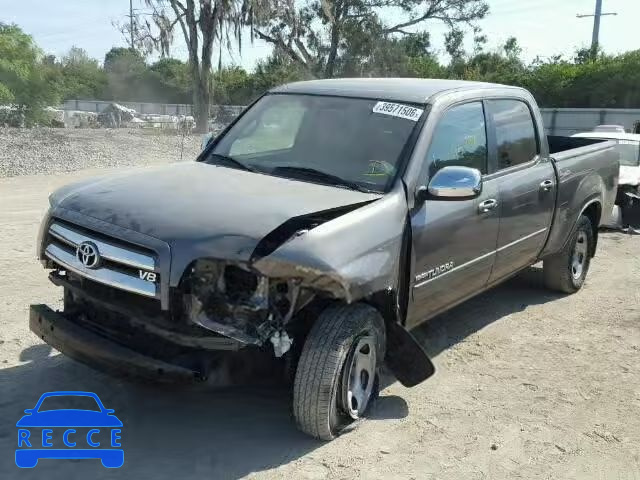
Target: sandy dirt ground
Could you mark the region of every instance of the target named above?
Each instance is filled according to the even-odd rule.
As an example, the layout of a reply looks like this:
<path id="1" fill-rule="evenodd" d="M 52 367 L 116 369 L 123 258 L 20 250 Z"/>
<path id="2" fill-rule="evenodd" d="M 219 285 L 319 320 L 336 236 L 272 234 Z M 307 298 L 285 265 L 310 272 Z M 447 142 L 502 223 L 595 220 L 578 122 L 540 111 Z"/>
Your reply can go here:
<path id="1" fill-rule="evenodd" d="M 519 277 L 435 319 L 415 332 L 435 360 L 437 375 L 411 390 L 390 381 L 368 419 L 330 444 L 313 441 L 297 431 L 291 419 L 288 391 L 252 387 L 214 392 L 191 389 L 164 388 L 133 384 L 98 373 L 51 350 L 28 330 L 27 317 L 29 303 L 59 304 L 62 292 L 47 281 L 46 274 L 34 257 L 37 228 L 51 189 L 94 172 L 88 170 L 55 176 L 26 176 L 0 179 L 0 479 L 31 478 L 63 479 L 84 478 L 225 479 L 229 478 L 354 479 L 640 479 L 640 238 L 605 232 L 584 289 L 573 297 L 552 294 L 540 287 L 540 270 L 534 267 Z M 93 390 L 123 421 L 124 467 L 108 471 L 95 460 L 42 460 L 33 470 L 20 470 L 13 463 L 13 452 L 17 444 L 16 420 L 47 390 Z"/>

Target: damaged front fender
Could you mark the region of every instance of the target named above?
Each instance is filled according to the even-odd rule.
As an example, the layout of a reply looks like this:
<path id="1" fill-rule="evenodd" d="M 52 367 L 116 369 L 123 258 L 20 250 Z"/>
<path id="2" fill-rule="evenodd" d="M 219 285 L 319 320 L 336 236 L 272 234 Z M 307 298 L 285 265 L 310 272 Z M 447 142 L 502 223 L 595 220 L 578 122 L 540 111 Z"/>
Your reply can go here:
<path id="1" fill-rule="evenodd" d="M 205 258 L 194 261 L 182 282 L 183 304 L 188 319 L 198 325 L 248 345 L 264 345 L 270 338 L 275 345 L 288 345 L 273 339 L 282 339 L 293 316 L 316 296 L 339 299 L 351 303 L 379 292 L 396 289 L 398 267 L 407 212 L 404 190 L 400 187 L 378 200 L 290 219 L 264 237 L 248 260 Z"/>
<path id="2" fill-rule="evenodd" d="M 397 270 L 407 212 L 406 198 L 402 186 L 398 185 L 396 189 L 378 200 L 311 229 L 295 233 L 269 255 L 255 260 L 251 266 L 268 277 L 295 277 L 300 279 L 303 286 L 351 303 L 373 293 L 394 288 L 397 281 Z"/>

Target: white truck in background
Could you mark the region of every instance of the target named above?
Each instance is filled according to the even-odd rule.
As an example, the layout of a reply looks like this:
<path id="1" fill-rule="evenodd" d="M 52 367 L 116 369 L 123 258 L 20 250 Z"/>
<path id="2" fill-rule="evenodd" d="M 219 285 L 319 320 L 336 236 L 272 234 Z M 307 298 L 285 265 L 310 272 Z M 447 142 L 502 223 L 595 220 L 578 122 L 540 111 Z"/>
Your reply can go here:
<path id="1" fill-rule="evenodd" d="M 595 139 L 611 140 L 616 141 L 619 154 L 619 172 L 618 189 L 612 218 L 615 224 L 610 226 L 616 226 L 628 229 L 629 233 L 638 233 L 640 225 L 640 134 L 615 131 L 608 131 L 596 128 L 593 132 L 576 133 L 573 137 Z"/>

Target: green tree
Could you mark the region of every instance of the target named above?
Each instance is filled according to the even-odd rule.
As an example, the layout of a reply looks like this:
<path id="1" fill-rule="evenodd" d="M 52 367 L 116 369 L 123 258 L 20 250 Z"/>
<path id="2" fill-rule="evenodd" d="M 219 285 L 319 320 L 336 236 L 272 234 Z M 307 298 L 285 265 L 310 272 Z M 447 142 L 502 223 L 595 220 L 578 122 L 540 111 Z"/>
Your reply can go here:
<path id="1" fill-rule="evenodd" d="M 159 95 L 163 102 L 174 103 L 190 103 L 192 99 L 192 82 L 190 68 L 188 64 L 178 59 L 170 58 L 162 58 L 149 67 L 149 76 L 154 78 L 155 83 L 157 83 L 159 91 Z"/>
<path id="2" fill-rule="evenodd" d="M 145 101 L 149 98 L 143 86 L 143 78 L 148 71 L 148 69 L 144 59 L 138 51 L 120 47 L 114 47 L 105 54 L 104 65 L 104 70 L 107 76 L 108 88 L 108 98 L 118 101 Z"/>
<path id="3" fill-rule="evenodd" d="M 341 76 L 353 76 L 376 77 L 384 76 L 409 77 L 442 76 L 436 57 L 431 51 L 430 35 L 427 31 L 415 34 L 398 37 L 389 36 L 380 38 L 376 41 L 369 41 L 365 38 L 359 38 L 356 35 L 348 36 L 351 41 L 358 38 L 358 44 L 353 48 L 349 47 L 339 60 L 337 70 Z"/>
<path id="4" fill-rule="evenodd" d="M 509 37 L 505 43 L 502 48 L 507 58 L 511 60 L 519 61 L 520 56 L 522 53 L 522 49 L 519 45 L 516 37 Z"/>
<path id="5" fill-rule="evenodd" d="M 266 60 L 258 63 L 254 73 L 254 83 L 256 91 L 259 94 L 275 86 L 291 82 L 311 79 L 312 78 L 307 71 L 291 61 L 289 57 L 283 54 L 276 49 L 272 55 Z"/>
<path id="6" fill-rule="evenodd" d="M 60 98 L 55 82 L 49 81 L 52 79 L 50 66 L 43 63 L 44 57 L 33 41 L 32 37 L 24 33 L 19 27 L 0 23 L 0 103 L 14 104 L 24 115 L 25 120 L 28 124 L 36 122 L 42 119 L 42 108 L 49 105 L 58 103 Z"/>
<path id="7" fill-rule="evenodd" d="M 64 100 L 69 99 L 100 99 L 105 96 L 107 88 L 107 76 L 105 72 L 99 65 L 98 61 L 89 57 L 84 49 L 76 47 L 72 47 L 66 55 L 62 57 L 59 64 L 53 64 L 52 68 L 58 68 L 59 70 L 57 77 L 59 85 L 59 90 Z"/>
<path id="8" fill-rule="evenodd" d="M 229 105 L 243 105 L 252 101 L 254 94 L 254 87 L 253 76 L 240 67 L 229 67 L 221 70 L 214 74 L 213 102 L 216 104 Z"/>
<path id="9" fill-rule="evenodd" d="M 538 59 L 529 67 L 527 72 L 523 77 L 523 86 L 532 92 L 541 106 L 567 107 L 571 101 L 566 95 L 573 81 L 576 74 L 576 69 L 574 65 L 560 58 L 552 58 L 544 60 Z"/>
<path id="10" fill-rule="evenodd" d="M 640 50 L 613 56 L 603 55 L 592 61 L 575 65 L 575 75 L 567 93 L 572 102 L 571 106 L 595 106 L 605 108 L 631 108 L 640 106 Z"/>
<path id="11" fill-rule="evenodd" d="M 355 56 L 351 50 L 356 43 L 365 48 L 366 43 L 375 44 L 380 40 L 403 35 L 411 35 L 411 29 L 430 21 L 442 22 L 454 29 L 463 24 L 471 24 L 487 15 L 489 8 L 485 0 L 305 0 L 301 1 L 288 0 L 274 4 L 268 25 L 253 29 L 256 37 L 271 43 L 292 60 L 315 76 L 330 78 L 337 74 L 341 55 Z M 404 18 L 392 24 L 382 21 L 382 13 L 390 9 L 399 12 Z"/>
<path id="12" fill-rule="evenodd" d="M 126 73 L 133 70 L 134 72 L 139 73 L 144 70 L 146 67 L 145 59 L 138 51 L 123 47 L 113 47 L 105 54 L 104 63 L 104 70 L 111 73 Z"/>

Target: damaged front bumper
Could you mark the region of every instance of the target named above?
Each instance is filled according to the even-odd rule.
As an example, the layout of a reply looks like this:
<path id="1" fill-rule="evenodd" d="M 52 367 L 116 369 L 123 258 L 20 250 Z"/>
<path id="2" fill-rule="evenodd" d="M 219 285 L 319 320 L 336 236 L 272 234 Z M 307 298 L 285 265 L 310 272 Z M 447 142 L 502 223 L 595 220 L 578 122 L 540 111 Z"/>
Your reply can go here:
<path id="1" fill-rule="evenodd" d="M 154 300 L 139 299 L 125 292 L 120 292 L 86 281 L 82 282 L 58 272 L 53 272 L 48 276 L 54 284 L 64 288 L 64 311 L 55 312 L 45 305 L 32 305 L 30 309 L 30 329 L 44 341 L 64 354 L 98 369 L 126 376 L 172 382 L 205 380 L 225 352 L 239 351 L 244 345 L 233 339 L 222 336 L 196 326 L 183 325 L 172 320 L 171 316 L 160 311 Z M 138 304 L 140 300 L 148 303 Z"/>
<path id="2" fill-rule="evenodd" d="M 29 326 L 31 331 L 48 344 L 65 355 L 100 370 L 111 372 L 126 376 L 172 382 L 191 382 L 204 379 L 202 372 L 160 360 L 137 352 L 99 335 L 81 326 L 45 305 L 37 304 L 30 306 Z"/>

